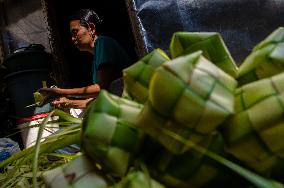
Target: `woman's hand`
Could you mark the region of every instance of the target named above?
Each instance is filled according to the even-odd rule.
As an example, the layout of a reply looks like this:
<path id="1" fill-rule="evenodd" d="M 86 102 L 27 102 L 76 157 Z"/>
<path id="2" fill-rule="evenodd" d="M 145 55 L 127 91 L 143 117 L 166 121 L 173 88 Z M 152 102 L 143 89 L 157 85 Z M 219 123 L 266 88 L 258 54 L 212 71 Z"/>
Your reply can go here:
<path id="1" fill-rule="evenodd" d="M 72 108 L 71 106 L 71 102 L 68 98 L 64 97 L 59 97 L 61 98 L 56 99 L 51 102 L 51 104 L 58 108 Z"/>
<path id="2" fill-rule="evenodd" d="M 61 97 L 51 102 L 51 104 L 58 108 L 86 108 L 86 106 L 95 98 L 91 98 L 80 100 L 72 100 L 65 97 Z"/>
<path id="3" fill-rule="evenodd" d="M 60 88 L 53 87 L 55 88 L 41 88 L 37 91 L 40 93 L 44 96 L 43 102 L 41 103 L 45 104 L 53 101 L 57 99 L 58 98 L 62 97 L 63 94 Z"/>

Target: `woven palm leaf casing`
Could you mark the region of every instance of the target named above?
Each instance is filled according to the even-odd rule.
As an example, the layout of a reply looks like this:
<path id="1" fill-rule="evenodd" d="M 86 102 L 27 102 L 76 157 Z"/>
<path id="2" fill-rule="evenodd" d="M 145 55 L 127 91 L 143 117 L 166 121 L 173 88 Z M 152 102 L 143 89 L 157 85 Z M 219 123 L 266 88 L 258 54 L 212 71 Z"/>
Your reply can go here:
<path id="1" fill-rule="evenodd" d="M 237 71 L 238 67 L 237 67 L 235 62 L 229 52 L 220 34 L 213 32 L 177 32 L 173 35 L 170 46 L 170 51 L 173 58 L 183 55 L 189 54 L 200 50 L 203 51 L 203 56 L 209 60 L 224 71 L 230 75 L 235 78 L 237 75 Z"/>
<path id="2" fill-rule="evenodd" d="M 164 188 L 166 187 L 162 185 L 153 179 L 152 179 L 149 177 L 144 173 L 140 171 L 133 171 L 135 172 L 131 172 L 126 176 L 117 184 L 115 184 L 114 188 Z"/>
<path id="3" fill-rule="evenodd" d="M 176 141 L 161 133 L 160 129 L 164 128 L 172 131 L 188 139 L 192 139 L 198 142 L 203 139 L 204 136 L 209 134 L 215 130 L 227 117 L 233 113 L 234 96 L 233 93 L 237 83 L 233 78 L 203 57 L 200 51 L 195 53 L 177 58 L 157 68 L 150 83 L 149 99 L 139 117 L 137 126 L 154 138 L 156 138 L 166 147 L 171 151 L 177 153 L 183 152 L 183 147 L 176 147 Z"/>
<path id="4" fill-rule="evenodd" d="M 151 79 L 155 69 L 167 61 L 170 60 L 164 52 L 160 49 L 156 49 L 150 53 L 131 66 L 123 70 L 124 86 L 124 91 L 123 95 L 128 97 L 138 102 L 142 103 L 146 102 L 146 101 L 148 97 L 148 91 L 150 79 Z"/>
<path id="5" fill-rule="evenodd" d="M 283 143 L 284 131 L 284 74 L 282 73 L 269 78 L 263 79 L 243 86 L 237 89 L 235 99 L 235 109 L 236 113 L 229 121 L 225 127 L 224 135 L 225 135 L 227 146 L 227 151 L 256 171 L 265 175 L 279 176 L 279 171 L 283 180 L 284 170 L 283 156 L 284 158 L 284 141 Z"/>
<path id="6" fill-rule="evenodd" d="M 284 71 L 284 28 L 280 27 L 274 31 L 267 37 L 263 41 L 256 45 L 249 56 L 245 59 L 243 63 L 240 67 L 238 73 L 238 78 L 240 86 L 251 82 L 278 74 Z"/>
<path id="7" fill-rule="evenodd" d="M 198 144 L 204 148 L 205 148 L 204 153 L 201 153 L 191 149 L 187 151 L 182 154 L 175 154 L 165 149 L 163 152 L 156 153 L 152 164 L 149 164 L 152 173 L 154 177 L 168 187 L 193 188 L 205 186 L 217 181 L 225 183 L 230 178 L 223 173 L 224 168 L 214 161 L 204 155 L 208 150 L 215 153 L 220 155 L 224 155 L 224 151 L 223 138 L 219 133 L 215 132 L 209 136 L 202 143 Z"/>
<path id="8" fill-rule="evenodd" d="M 101 164 L 103 169 L 117 176 L 123 176 L 126 172 L 132 156 L 138 150 L 142 134 L 133 126 L 142 107 L 142 105 L 132 101 L 127 100 L 111 94 L 103 90 L 96 99 L 90 106 L 87 111 L 83 123 L 82 146 L 87 155 L 96 162 L 96 161 Z"/>
<path id="9" fill-rule="evenodd" d="M 163 129 L 174 132 L 180 136 L 185 137 L 183 138 L 188 139 L 197 144 L 198 144 L 204 140 L 209 135 L 207 134 L 203 134 L 196 132 L 196 131 L 185 126 L 168 117 L 169 118 L 165 117 L 162 116 L 154 110 L 150 102 L 147 102 L 144 107 L 140 115 L 138 120 L 137 125 L 140 128 L 146 133 L 152 137 L 152 138 L 160 143 L 170 151 L 177 154 L 183 153 L 184 151 L 188 150 L 188 146 L 184 146 L 186 145 L 175 139 L 170 136 L 163 133 Z"/>

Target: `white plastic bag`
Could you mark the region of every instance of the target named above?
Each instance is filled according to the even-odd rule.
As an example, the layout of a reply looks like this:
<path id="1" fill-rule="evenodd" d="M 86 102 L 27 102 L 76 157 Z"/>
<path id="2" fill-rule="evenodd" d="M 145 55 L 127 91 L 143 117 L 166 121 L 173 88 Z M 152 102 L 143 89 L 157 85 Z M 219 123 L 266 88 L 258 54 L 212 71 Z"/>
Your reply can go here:
<path id="1" fill-rule="evenodd" d="M 0 138 L 0 161 L 2 161 L 17 153 L 21 151 L 19 146 L 17 142 L 14 141 L 9 138 Z"/>

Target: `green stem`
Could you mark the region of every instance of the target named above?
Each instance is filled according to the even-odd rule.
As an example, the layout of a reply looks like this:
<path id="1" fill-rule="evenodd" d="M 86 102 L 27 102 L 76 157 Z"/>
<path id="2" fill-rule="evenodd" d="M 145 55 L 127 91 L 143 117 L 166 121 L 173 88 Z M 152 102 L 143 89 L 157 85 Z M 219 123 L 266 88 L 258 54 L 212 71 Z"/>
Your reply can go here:
<path id="1" fill-rule="evenodd" d="M 76 143 L 80 143 L 81 129 L 81 125 L 78 125 L 78 126 L 67 129 L 62 132 L 52 135 L 49 136 L 45 141 L 41 143 L 41 148 L 40 153 L 48 153 L 66 146 Z M 0 164 L 0 168 L 3 168 L 9 164 L 21 158 L 25 158 L 24 162 L 30 159 L 31 159 L 31 155 L 34 150 L 34 146 L 25 149 L 18 153 L 1 162 Z"/>
<path id="2" fill-rule="evenodd" d="M 54 115 L 56 115 L 65 120 L 66 121 L 71 122 L 75 124 L 79 124 L 82 123 L 82 119 L 80 118 L 76 118 L 65 112 L 61 110 L 56 109 L 51 112 L 54 112 Z"/>
<path id="3" fill-rule="evenodd" d="M 51 116 L 53 115 L 54 111 L 53 111 L 49 113 L 47 117 L 44 118 L 43 122 L 39 128 L 38 134 L 36 142 L 34 155 L 33 160 L 32 166 L 33 176 L 32 180 L 33 182 L 33 187 L 36 188 L 38 187 L 37 182 L 37 176 L 36 176 L 38 168 L 38 159 L 40 148 L 40 143 L 41 141 L 44 128 L 48 121 Z"/>

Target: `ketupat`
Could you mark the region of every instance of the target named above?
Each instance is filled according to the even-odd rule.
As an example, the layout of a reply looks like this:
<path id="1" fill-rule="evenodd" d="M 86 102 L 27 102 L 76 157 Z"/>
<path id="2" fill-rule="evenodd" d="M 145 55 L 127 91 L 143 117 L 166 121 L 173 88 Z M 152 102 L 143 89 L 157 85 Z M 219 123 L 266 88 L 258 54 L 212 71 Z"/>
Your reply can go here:
<path id="1" fill-rule="evenodd" d="M 160 49 L 156 49 L 144 57 L 134 64 L 123 70 L 124 86 L 124 95 L 128 96 L 132 99 L 138 102 L 143 103 L 147 101 L 148 97 L 148 93 L 149 83 L 151 79 L 155 69 L 167 61 L 170 60 L 168 56 Z"/>
<path id="2" fill-rule="evenodd" d="M 203 134 L 196 132 L 196 131 L 182 125 L 174 120 L 173 119 L 162 116 L 154 110 L 150 102 L 149 102 L 147 103 L 146 103 L 142 111 L 139 115 L 138 121 L 136 124 L 137 128 L 138 127 L 144 132 L 151 136 L 155 141 L 157 141 L 166 148 L 170 151 L 177 154 L 183 153 L 184 151 L 188 150 L 188 146 L 187 146 L 179 141 L 165 134 L 163 134 L 162 129 L 165 129 L 173 132 L 185 138 L 186 139 L 190 140 L 197 144 L 198 144 L 208 137 L 208 134 Z"/>
<path id="3" fill-rule="evenodd" d="M 234 96 L 233 94 L 237 84 L 234 79 L 203 57 L 202 56 L 200 51 L 192 54 L 174 59 L 169 63 L 159 67 L 155 72 L 150 84 L 149 101 L 158 113 L 163 116 L 172 118 L 185 126 L 204 134 L 214 131 L 218 125 L 224 121 L 228 116 L 234 112 L 233 105 Z"/>
<path id="4" fill-rule="evenodd" d="M 280 73 L 284 71 L 284 28 L 280 27 L 274 31 L 261 42 L 253 48 L 252 52 L 244 61 L 240 67 L 238 73 L 238 81 L 240 86 L 257 80 L 273 76 Z"/>
<path id="5" fill-rule="evenodd" d="M 233 106 L 234 102 L 234 91 L 237 84 L 234 79 L 203 57 L 200 51 L 189 55 L 177 58 L 157 68 L 150 83 L 149 99 L 142 111 L 136 125 L 155 139 L 156 139 L 169 150 L 177 154 L 184 152 L 187 148 L 183 144 L 168 136 L 161 133 L 161 129 L 166 129 L 174 132 L 197 143 L 201 141 L 214 131 L 226 118 L 234 112 Z"/>
<path id="6" fill-rule="evenodd" d="M 96 170 L 86 156 L 82 155 L 77 158 L 66 164 L 51 170 L 44 172 L 42 176 L 44 180 L 47 187 L 54 188 L 66 188 L 70 187 L 75 188 L 108 188 L 108 184 L 106 180 L 97 173 L 98 170 Z"/>
<path id="7" fill-rule="evenodd" d="M 182 137 L 206 148 L 219 148 L 218 152 L 213 149 L 215 152 L 223 154 L 223 142 L 219 134 L 219 141 L 211 143 L 213 137 L 216 136 L 215 130 L 228 116 L 234 114 L 234 92 L 237 85 L 235 79 L 204 58 L 199 51 L 186 56 L 176 58 L 166 64 L 161 65 L 155 72 L 150 83 L 149 98 L 140 115 L 137 124 L 138 127 L 163 145 L 167 149 L 162 153 L 156 153 L 154 158 L 161 157 L 154 164 L 154 172 L 157 178 L 170 187 L 200 187 L 216 179 L 219 173 L 218 167 L 206 163 L 203 159 L 204 155 L 194 151 L 183 143 L 163 133 L 163 130 L 170 131 Z M 205 175 L 208 179 L 203 178 Z"/>
<path id="8" fill-rule="evenodd" d="M 282 139 L 284 135 L 284 120 L 283 116 L 284 110 L 284 73 L 272 77 L 253 82 L 254 83 L 247 84 L 237 89 L 236 94 L 235 107 L 236 113 L 226 124 L 224 133 L 227 145 L 227 151 L 241 161 L 245 162 L 249 167 L 264 175 L 268 176 L 277 177 L 283 180 L 284 173 L 284 145 Z"/>
<path id="9" fill-rule="evenodd" d="M 104 170 L 116 176 L 124 176 L 126 173 L 133 156 L 138 150 L 142 134 L 133 126 L 143 105 L 136 103 L 136 102 L 127 100 L 111 94 L 103 90 L 96 99 L 89 107 L 84 117 L 82 135 L 82 147 L 89 157 L 101 164 Z"/>
<path id="10" fill-rule="evenodd" d="M 173 58 L 192 53 L 200 50 L 203 51 L 203 56 L 220 68 L 228 74 L 235 78 L 238 72 L 238 68 L 235 62 L 227 48 L 220 34 L 213 32 L 175 32 L 171 40 L 170 51 Z"/>

